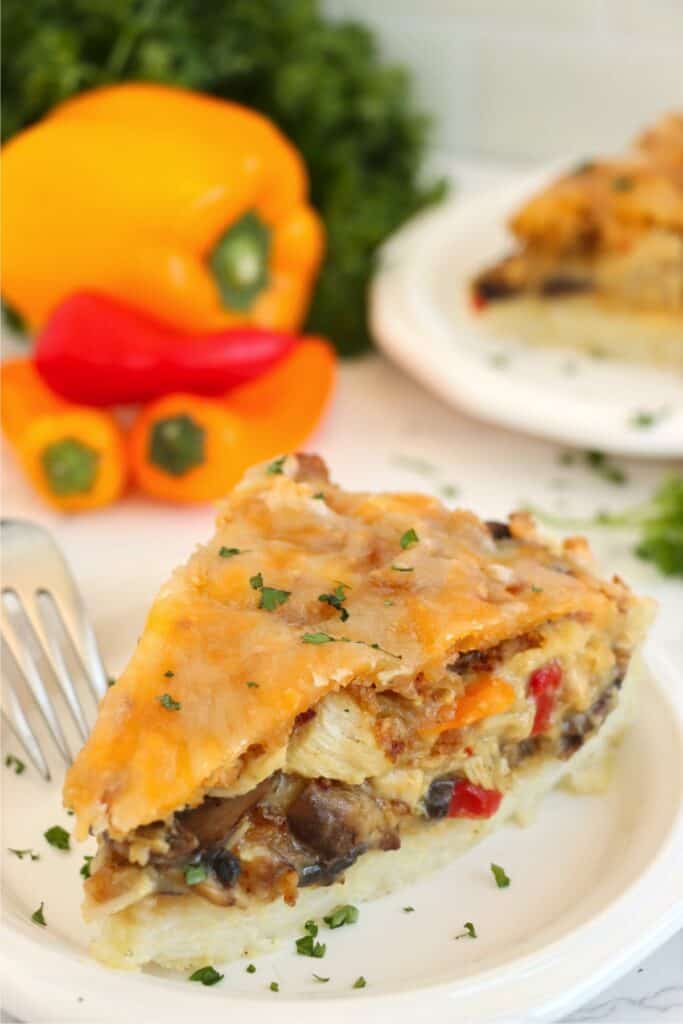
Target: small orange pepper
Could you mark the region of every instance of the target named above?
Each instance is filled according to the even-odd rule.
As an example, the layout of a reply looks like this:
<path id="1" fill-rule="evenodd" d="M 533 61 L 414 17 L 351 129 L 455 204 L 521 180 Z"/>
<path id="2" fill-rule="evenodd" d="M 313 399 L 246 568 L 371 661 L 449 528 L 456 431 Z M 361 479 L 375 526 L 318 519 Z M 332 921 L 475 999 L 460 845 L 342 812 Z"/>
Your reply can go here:
<path id="1" fill-rule="evenodd" d="M 142 490 L 156 498 L 177 502 L 206 502 L 225 494 L 236 481 L 243 465 L 242 454 L 248 447 L 246 425 L 219 400 L 204 398 L 194 395 L 177 393 L 165 396 L 145 406 L 134 422 L 128 438 L 131 471 L 135 481 Z"/>
<path id="2" fill-rule="evenodd" d="M 463 728 L 492 715 L 500 714 L 509 709 L 515 702 L 515 691 L 510 684 L 496 676 L 487 676 L 473 682 L 466 691 L 454 704 L 443 710 L 443 719 L 427 723 L 419 729 L 421 734 L 427 736 L 431 735 L 436 736 L 445 731 Z"/>
<path id="3" fill-rule="evenodd" d="M 233 390 L 225 399 L 210 399 L 176 393 L 150 403 L 140 412 L 131 429 L 128 442 L 131 468 L 136 483 L 147 493 L 160 499 L 182 502 L 204 502 L 222 497 L 240 478 L 248 466 L 300 446 L 313 431 L 329 399 L 334 382 L 336 358 L 330 344 L 318 338 L 303 338 L 290 355 L 256 380 Z"/>
<path id="4" fill-rule="evenodd" d="M 56 509 L 66 512 L 84 511 L 111 503 L 123 492 L 126 481 L 125 447 L 121 430 L 113 416 L 106 412 L 70 403 L 53 393 L 45 384 L 30 359 L 17 359 L 4 362 L 0 368 L 0 381 L 2 389 L 2 428 L 26 473 L 41 496 Z"/>

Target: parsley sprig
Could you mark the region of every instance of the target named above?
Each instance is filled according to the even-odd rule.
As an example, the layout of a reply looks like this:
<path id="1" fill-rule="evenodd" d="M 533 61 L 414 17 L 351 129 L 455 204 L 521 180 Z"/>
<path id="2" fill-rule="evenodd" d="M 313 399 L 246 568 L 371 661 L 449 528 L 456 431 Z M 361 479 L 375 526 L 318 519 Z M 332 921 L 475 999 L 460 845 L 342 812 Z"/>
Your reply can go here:
<path id="1" fill-rule="evenodd" d="M 195 970 L 189 977 L 189 981 L 198 982 L 205 986 L 213 986 L 222 980 L 224 975 L 219 973 L 213 966 L 208 965 Z"/>
<path id="2" fill-rule="evenodd" d="M 264 585 L 262 574 L 259 572 L 250 578 L 249 582 L 252 589 L 260 591 L 260 595 L 259 608 L 272 612 L 279 606 L 285 603 L 291 595 L 290 591 L 275 588 Z"/>
<path id="3" fill-rule="evenodd" d="M 341 905 L 333 910 L 330 915 L 324 916 L 323 920 L 327 924 L 329 928 L 334 929 L 347 925 L 356 923 L 359 917 L 359 912 L 358 908 L 352 905 Z"/>
<path id="4" fill-rule="evenodd" d="M 16 775 L 22 775 L 26 768 L 26 764 L 13 754 L 8 754 L 5 758 L 5 766 L 9 768 L 13 768 Z"/>
<path id="5" fill-rule="evenodd" d="M 62 826 L 54 825 L 44 832 L 44 837 L 49 844 L 54 847 L 61 850 L 66 851 L 70 850 L 70 835 Z"/>
<path id="6" fill-rule="evenodd" d="M 506 888 L 510 886 L 510 880 L 503 867 L 494 863 L 490 863 L 490 868 L 498 888 Z"/>
<path id="7" fill-rule="evenodd" d="M 592 518 L 570 518 L 552 515 L 536 508 L 531 509 L 538 518 L 549 525 L 564 528 L 609 527 L 631 529 L 639 532 L 640 538 L 634 550 L 637 556 L 654 564 L 662 574 L 670 576 L 683 576 L 683 474 L 671 473 L 662 480 L 650 500 L 619 512 L 598 511 Z"/>

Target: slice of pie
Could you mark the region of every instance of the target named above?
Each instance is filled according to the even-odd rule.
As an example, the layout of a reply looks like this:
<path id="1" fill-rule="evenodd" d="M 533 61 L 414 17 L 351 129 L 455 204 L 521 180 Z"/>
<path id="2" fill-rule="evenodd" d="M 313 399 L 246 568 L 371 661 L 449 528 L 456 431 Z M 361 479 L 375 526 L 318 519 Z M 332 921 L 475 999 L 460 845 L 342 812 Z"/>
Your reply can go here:
<path id="1" fill-rule="evenodd" d="M 494 330 L 538 344 L 571 346 L 596 354 L 668 366 L 683 372 L 683 114 L 670 114 L 645 133 L 624 158 L 584 162 L 525 203 L 514 215 L 509 224 L 516 244 L 511 254 L 495 265 L 482 271 L 472 283 L 473 303 L 482 314 L 482 321 Z"/>
<path id="2" fill-rule="evenodd" d="M 219 511 L 216 534 L 161 588 L 131 661 L 103 701 L 94 731 L 67 776 L 63 798 L 76 814 L 78 838 L 94 832 L 100 845 L 85 886 L 85 917 L 101 922 L 94 952 L 112 966 L 159 964 L 183 968 L 255 953 L 343 903 L 374 897 L 437 867 L 556 784 L 568 772 L 605 752 L 623 725 L 629 663 L 651 617 L 651 602 L 634 597 L 619 579 L 604 581 L 594 575 L 586 542 L 575 537 L 556 548 L 541 541 L 526 513 L 491 524 L 420 494 L 347 493 L 330 482 L 323 462 L 315 456 L 297 455 L 252 468 Z"/>

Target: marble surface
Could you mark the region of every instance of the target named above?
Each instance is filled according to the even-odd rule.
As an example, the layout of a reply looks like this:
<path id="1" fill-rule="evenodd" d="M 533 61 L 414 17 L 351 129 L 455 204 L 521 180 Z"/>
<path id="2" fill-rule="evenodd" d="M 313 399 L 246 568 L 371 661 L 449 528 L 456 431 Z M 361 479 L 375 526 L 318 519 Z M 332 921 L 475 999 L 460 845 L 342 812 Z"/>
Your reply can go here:
<path id="1" fill-rule="evenodd" d="M 628 479 L 621 487 L 606 481 L 579 462 L 571 466 L 561 464 L 559 447 L 552 442 L 513 434 L 477 422 L 446 406 L 380 357 L 376 356 L 342 366 L 338 391 L 330 413 L 310 446 L 328 459 L 339 482 L 359 487 L 388 486 L 404 489 L 423 489 L 445 497 L 449 502 L 470 506 L 486 517 L 501 517 L 511 508 L 530 502 L 566 515 L 589 515 L 602 506 L 618 508 L 644 500 L 671 463 L 618 459 Z M 683 932 L 675 936 L 616 983 L 569 1016 L 564 1021 L 683 1022 Z M 631 555 L 633 537 L 609 530 L 593 530 L 590 536 L 600 558 L 640 590 L 654 595 L 661 604 L 653 638 L 683 664 L 683 585 L 660 577 L 652 567 Z M 9 457 L 3 475 L 3 514 L 29 514 L 54 530 L 67 552 L 78 543 L 78 520 L 62 520 L 39 507 Z M 454 167 L 463 190 L 494 180 L 497 172 L 469 164 Z M 203 512 L 187 512 L 197 535 L 202 533 Z M 126 503 L 137 504 L 141 500 L 131 496 L 111 515 L 126 515 Z"/>

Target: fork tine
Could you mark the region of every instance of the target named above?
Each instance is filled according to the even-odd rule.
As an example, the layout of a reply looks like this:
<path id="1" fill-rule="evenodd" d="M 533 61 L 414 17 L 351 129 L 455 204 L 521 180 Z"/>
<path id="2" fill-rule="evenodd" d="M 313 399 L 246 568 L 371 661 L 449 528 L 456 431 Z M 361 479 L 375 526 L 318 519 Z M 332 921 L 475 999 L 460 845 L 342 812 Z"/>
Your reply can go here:
<path id="1" fill-rule="evenodd" d="M 4 637 L 0 637 L 0 647 L 4 684 L 2 690 L 2 716 L 21 744 L 40 775 L 48 782 L 52 778 L 40 743 L 30 723 L 31 709 L 42 717 L 49 729 L 41 707 L 35 700 L 22 670 Z"/>
<path id="2" fill-rule="evenodd" d="M 65 737 L 53 704 L 52 694 L 60 692 L 59 683 L 49 659 L 23 603 L 15 591 L 5 589 L 2 594 L 4 617 L 10 623 L 16 640 L 15 660 L 21 668 L 35 700 L 40 707 L 54 742 L 68 766 L 72 760 L 72 754 Z M 10 641 L 6 638 L 7 647 L 12 647 Z"/>
<path id="3" fill-rule="evenodd" d="M 43 628 L 42 633 L 45 646 L 51 658 L 64 695 L 83 742 L 87 739 L 88 727 L 78 690 L 87 688 L 94 699 L 94 687 L 75 646 L 71 636 L 65 626 L 57 604 L 52 595 L 46 591 L 39 591 L 36 596 L 36 604 Z"/>

